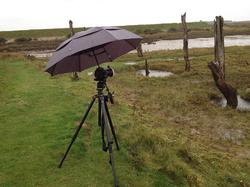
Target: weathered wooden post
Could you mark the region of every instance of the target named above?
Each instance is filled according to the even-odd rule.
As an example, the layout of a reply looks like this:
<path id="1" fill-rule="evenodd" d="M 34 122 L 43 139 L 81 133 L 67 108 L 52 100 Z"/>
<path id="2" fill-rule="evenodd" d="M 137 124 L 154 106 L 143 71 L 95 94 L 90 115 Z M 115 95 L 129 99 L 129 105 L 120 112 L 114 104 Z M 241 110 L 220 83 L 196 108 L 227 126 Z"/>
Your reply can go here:
<path id="1" fill-rule="evenodd" d="M 216 16 L 216 18 L 214 22 L 214 57 L 215 55 L 214 61 L 219 63 L 219 67 L 222 75 L 225 80 L 225 59 L 224 42 L 223 26 L 224 22 L 223 17 L 219 16 Z"/>
<path id="2" fill-rule="evenodd" d="M 186 14 L 185 12 L 182 16 L 181 14 L 181 18 L 183 29 L 184 34 L 183 35 L 183 49 L 184 55 L 185 67 L 185 71 L 190 71 L 190 64 L 188 50 L 188 32 L 189 30 L 187 29 L 186 18 Z"/>
<path id="3" fill-rule="evenodd" d="M 137 48 L 137 53 L 138 57 L 143 57 L 142 47 L 141 43 L 140 43 Z"/>
<path id="4" fill-rule="evenodd" d="M 137 53 L 138 57 L 144 57 L 142 50 L 142 46 L 141 43 L 140 43 L 137 48 Z M 148 76 L 150 72 L 149 73 L 148 61 L 147 63 L 147 58 L 144 58 L 145 62 L 145 75 Z"/>
<path id="5" fill-rule="evenodd" d="M 223 17 L 219 16 L 217 16 L 214 22 L 214 61 L 209 63 L 208 66 L 210 69 L 212 73 L 215 83 L 217 87 L 221 92 L 223 94 L 227 101 L 227 106 L 229 106 L 233 108 L 237 108 L 238 103 L 237 96 L 237 90 L 230 85 L 225 82 L 225 62 L 224 43 L 223 26 L 224 22 Z"/>
<path id="6" fill-rule="evenodd" d="M 149 76 L 150 71 L 149 73 L 149 71 L 147 59 L 145 57 L 145 75 L 148 76 Z"/>
<path id="7" fill-rule="evenodd" d="M 72 20 L 69 20 L 70 35 L 72 37 L 75 33 L 73 28 L 73 24 Z M 73 72 L 72 76 L 72 80 L 79 80 L 79 76 L 78 76 L 77 72 Z"/>
<path id="8" fill-rule="evenodd" d="M 71 20 L 69 20 L 70 34 L 70 36 L 73 36 L 75 33 L 73 27 L 73 21 Z"/>

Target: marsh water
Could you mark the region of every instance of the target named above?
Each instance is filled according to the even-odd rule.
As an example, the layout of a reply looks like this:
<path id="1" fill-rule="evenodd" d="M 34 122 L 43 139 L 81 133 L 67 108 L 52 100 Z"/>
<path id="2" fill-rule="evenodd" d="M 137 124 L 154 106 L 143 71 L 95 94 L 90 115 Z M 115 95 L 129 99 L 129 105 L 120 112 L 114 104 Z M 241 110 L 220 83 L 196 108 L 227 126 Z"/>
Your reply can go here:
<path id="1" fill-rule="evenodd" d="M 137 63 L 135 62 L 126 62 L 123 64 L 131 66 L 129 65 L 135 65 Z"/>
<path id="2" fill-rule="evenodd" d="M 150 44 L 145 44 L 147 43 L 142 44 L 142 48 L 144 52 L 149 51 L 147 52 L 161 50 L 165 50 L 182 49 L 183 47 L 183 42 L 182 38 L 177 40 L 160 40 Z M 250 45 L 250 35 L 236 35 L 232 36 L 225 36 L 225 46 L 245 46 Z M 214 47 L 214 39 L 215 38 L 212 37 L 208 38 L 203 38 L 189 39 L 189 48 L 205 48 Z M 52 56 L 53 51 L 49 50 L 45 51 L 32 51 L 28 53 L 28 55 L 33 56 L 37 58 L 48 58 Z M 131 53 L 135 53 L 137 51 L 133 50 L 135 51 L 131 51 Z"/>
<path id="3" fill-rule="evenodd" d="M 149 51 L 147 52 L 161 50 L 165 50 L 182 49 L 183 47 L 183 40 L 181 39 L 177 39 L 179 40 L 163 40 L 157 41 L 151 44 L 142 44 L 142 47 L 143 51 Z M 245 46 L 250 45 L 250 35 L 236 35 L 232 36 L 225 36 L 224 40 L 225 44 L 225 46 Z M 203 38 L 189 39 L 189 48 L 205 48 L 214 47 L 214 38 L 212 37 L 208 38 Z"/>
<path id="4" fill-rule="evenodd" d="M 247 101 L 243 99 L 238 95 L 237 97 L 238 101 L 238 104 L 237 109 L 240 110 L 246 111 L 250 111 L 250 102 Z M 227 102 L 225 98 L 221 98 L 219 99 L 214 99 L 213 102 L 218 105 L 224 108 L 225 107 L 227 106 Z"/>
<path id="5" fill-rule="evenodd" d="M 149 70 L 149 75 L 147 76 L 152 77 L 168 77 L 174 75 L 172 72 L 163 71 L 155 70 Z M 146 74 L 145 70 L 138 70 L 137 73 L 141 75 L 146 76 Z"/>

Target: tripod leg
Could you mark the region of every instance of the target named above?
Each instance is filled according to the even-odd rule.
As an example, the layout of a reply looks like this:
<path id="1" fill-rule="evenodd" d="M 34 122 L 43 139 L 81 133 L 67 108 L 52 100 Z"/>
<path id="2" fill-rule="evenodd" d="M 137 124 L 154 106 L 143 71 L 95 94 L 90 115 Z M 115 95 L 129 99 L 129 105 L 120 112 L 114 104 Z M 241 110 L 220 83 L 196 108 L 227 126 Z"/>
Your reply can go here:
<path id="1" fill-rule="evenodd" d="M 99 107 L 101 107 L 97 110 L 100 110 L 100 116 L 98 117 L 100 117 L 99 121 L 100 121 L 101 134 L 102 140 L 102 150 L 106 152 L 108 148 L 107 148 L 104 136 L 104 125 L 105 121 L 104 120 L 104 116 L 102 111 L 101 102 L 100 98 L 98 98 L 99 100 L 99 105 L 100 103 Z"/>
<path id="2" fill-rule="evenodd" d="M 119 147 L 119 146 L 116 136 L 114 127 L 112 121 L 108 108 L 106 100 L 104 101 L 106 112 L 110 126 L 112 134 L 114 138 L 117 150 L 121 149 Z"/>
<path id="3" fill-rule="evenodd" d="M 115 170 L 115 164 L 113 154 L 112 147 L 112 143 L 113 143 L 111 139 L 110 129 L 107 121 L 107 113 L 106 111 L 104 98 L 102 98 L 101 102 L 102 106 L 100 107 L 102 107 L 102 111 L 104 118 L 104 127 L 106 131 L 108 146 L 110 162 L 112 168 L 112 172 L 114 179 L 114 186 L 117 187 L 118 187 L 118 181 Z"/>
<path id="4" fill-rule="evenodd" d="M 101 118 L 102 120 L 101 106 L 101 101 L 99 97 L 98 99 L 98 124 L 101 128 L 101 122 L 102 124 Z"/>
<path id="5" fill-rule="evenodd" d="M 96 99 L 96 97 L 94 96 L 91 102 L 88 107 L 87 111 L 86 111 L 82 120 L 79 125 L 79 126 L 76 131 L 73 137 L 72 138 L 71 142 L 68 147 L 58 167 L 61 168 L 63 163 L 66 158 L 67 155 L 71 148 L 71 147 L 73 144 L 75 140 L 76 139 L 79 132 L 82 126 L 88 115 L 88 114 L 92 107 Z"/>

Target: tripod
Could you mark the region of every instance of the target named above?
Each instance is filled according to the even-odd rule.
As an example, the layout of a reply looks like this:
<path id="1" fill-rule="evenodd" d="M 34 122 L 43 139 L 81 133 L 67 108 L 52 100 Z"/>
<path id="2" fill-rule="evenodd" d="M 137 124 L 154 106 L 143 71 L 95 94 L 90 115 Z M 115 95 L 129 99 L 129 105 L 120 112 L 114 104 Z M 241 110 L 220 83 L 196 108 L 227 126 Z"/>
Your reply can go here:
<path id="1" fill-rule="evenodd" d="M 78 128 L 73 136 L 71 141 L 61 161 L 58 167 L 61 168 L 66 157 L 78 135 L 78 134 L 82 127 L 92 107 L 96 100 L 97 98 L 98 100 L 98 124 L 101 130 L 102 144 L 102 150 L 106 152 L 109 151 L 109 163 L 111 164 L 113 177 L 114 179 L 114 187 L 118 187 L 118 181 L 115 170 L 114 155 L 113 157 L 112 145 L 113 143 L 111 135 L 112 134 L 114 140 L 116 145 L 117 150 L 119 150 L 119 147 L 115 132 L 115 131 L 111 118 L 108 108 L 107 102 L 110 101 L 113 105 L 113 97 L 108 88 L 106 83 L 106 79 L 102 79 L 104 80 L 98 80 L 97 85 L 97 94 L 93 96 L 92 100 L 89 105 L 80 123 Z M 108 94 L 104 95 L 103 91 L 106 87 Z M 106 136 L 106 142 L 105 139 L 105 134 Z"/>

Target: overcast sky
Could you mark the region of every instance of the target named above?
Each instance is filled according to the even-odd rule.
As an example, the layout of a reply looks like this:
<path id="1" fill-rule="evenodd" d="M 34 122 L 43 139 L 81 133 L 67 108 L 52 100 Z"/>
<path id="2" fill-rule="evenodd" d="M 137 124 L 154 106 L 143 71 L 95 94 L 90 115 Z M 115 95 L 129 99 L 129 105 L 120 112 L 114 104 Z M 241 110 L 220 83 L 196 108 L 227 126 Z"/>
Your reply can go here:
<path id="1" fill-rule="evenodd" d="M 216 15 L 222 15 L 225 20 L 232 20 L 236 21 L 243 20 L 250 20 L 250 0 L 1 0 L 0 23 L 0 30 L 20 30 L 27 29 L 50 28 L 55 28 L 68 27 L 68 23 L 69 19 L 73 19 L 74 27 L 105 26 L 116 26 L 123 25 L 144 24 L 161 23 L 180 22 L 180 15 L 185 12 L 187 12 L 187 21 L 213 20 Z"/>

